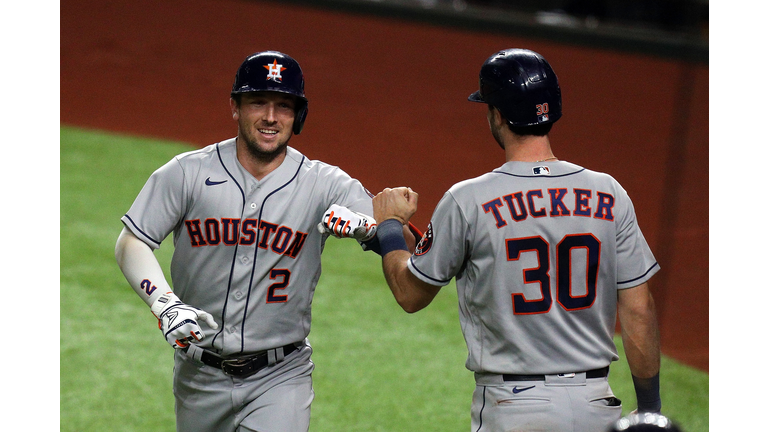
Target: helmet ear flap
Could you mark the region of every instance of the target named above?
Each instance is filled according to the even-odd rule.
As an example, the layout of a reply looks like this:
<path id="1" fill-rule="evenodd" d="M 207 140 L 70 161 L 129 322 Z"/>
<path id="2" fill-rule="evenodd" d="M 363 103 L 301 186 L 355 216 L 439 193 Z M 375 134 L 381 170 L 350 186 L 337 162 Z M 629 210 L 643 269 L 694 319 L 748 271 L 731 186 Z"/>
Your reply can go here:
<path id="1" fill-rule="evenodd" d="M 293 134 L 298 135 L 300 134 L 303 128 L 306 118 L 308 111 L 308 104 L 304 102 L 303 106 L 298 109 L 296 113 L 293 125 Z"/>

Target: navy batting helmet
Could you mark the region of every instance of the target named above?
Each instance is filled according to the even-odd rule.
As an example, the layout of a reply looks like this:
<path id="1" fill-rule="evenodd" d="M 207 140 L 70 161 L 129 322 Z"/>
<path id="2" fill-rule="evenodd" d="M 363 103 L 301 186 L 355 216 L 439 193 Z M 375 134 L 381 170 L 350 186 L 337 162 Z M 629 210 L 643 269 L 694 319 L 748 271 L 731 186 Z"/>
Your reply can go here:
<path id="1" fill-rule="evenodd" d="M 633 413 L 618 420 L 607 432 L 681 432 L 681 429 L 676 426 L 672 421 L 663 415 L 656 413 Z"/>
<path id="2" fill-rule="evenodd" d="M 524 49 L 509 49 L 498 52 L 487 59 L 482 66 L 479 76 L 479 90 L 469 95 L 469 101 L 486 103 L 497 108 L 512 126 L 532 126 L 542 124 L 553 123 L 561 117 L 562 113 L 561 93 L 557 78 L 549 63 L 538 53 Z"/>
<path id="3" fill-rule="evenodd" d="M 304 78 L 303 73 L 297 61 L 287 55 L 277 51 L 266 51 L 253 54 L 245 59 L 237 71 L 231 93 L 232 98 L 236 95 L 248 92 L 260 92 L 267 91 L 291 94 L 297 98 L 296 114 L 293 127 L 293 133 L 298 135 L 302 130 L 308 109 L 308 102 L 304 92 Z"/>

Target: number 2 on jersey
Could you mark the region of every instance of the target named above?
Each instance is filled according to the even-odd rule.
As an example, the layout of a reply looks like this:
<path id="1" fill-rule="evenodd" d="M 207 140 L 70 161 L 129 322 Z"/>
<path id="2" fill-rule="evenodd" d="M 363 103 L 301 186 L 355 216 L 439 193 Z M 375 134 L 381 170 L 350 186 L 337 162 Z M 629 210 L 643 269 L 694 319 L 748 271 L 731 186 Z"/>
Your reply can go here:
<path id="1" fill-rule="evenodd" d="M 596 295 L 596 290 L 600 259 L 600 241 L 591 234 L 576 234 L 566 236 L 556 245 L 556 295 L 557 301 L 564 309 L 571 311 L 590 308 L 594 302 Z M 539 267 L 524 269 L 523 276 L 525 283 L 540 283 L 542 298 L 535 300 L 526 300 L 523 293 L 512 293 L 513 313 L 518 315 L 548 313 L 553 302 L 551 288 L 549 244 L 541 237 L 533 237 L 510 239 L 506 239 L 507 255 L 508 261 L 517 261 L 523 252 L 537 252 Z M 586 249 L 586 294 L 574 296 L 571 284 L 572 254 L 573 249 Z"/>
<path id="2" fill-rule="evenodd" d="M 277 290 L 281 290 L 285 288 L 289 285 L 291 272 L 287 269 L 272 269 L 270 272 L 270 279 L 275 280 L 279 278 L 283 278 L 279 281 L 269 286 L 267 296 L 267 303 L 282 303 L 287 301 L 288 297 L 287 295 L 279 295 L 274 292 Z"/>

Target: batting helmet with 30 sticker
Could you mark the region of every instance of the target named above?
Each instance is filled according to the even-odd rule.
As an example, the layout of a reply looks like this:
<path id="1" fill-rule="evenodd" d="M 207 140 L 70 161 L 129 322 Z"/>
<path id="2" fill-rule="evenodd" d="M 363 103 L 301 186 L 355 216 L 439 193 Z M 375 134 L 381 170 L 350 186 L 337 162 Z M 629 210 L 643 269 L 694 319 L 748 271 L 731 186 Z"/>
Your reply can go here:
<path id="1" fill-rule="evenodd" d="M 479 90 L 469 96 L 468 101 L 485 103 L 496 107 L 512 126 L 530 126 L 555 122 L 562 116 L 561 93 L 557 77 L 548 62 L 538 53 L 525 49 L 508 49 L 496 53 L 488 58 L 481 67 L 479 78 Z"/>
<path id="2" fill-rule="evenodd" d="M 304 92 L 304 77 L 303 72 L 297 61 L 287 55 L 277 51 L 265 51 L 253 54 L 245 59 L 237 71 L 231 93 L 232 98 L 236 95 L 248 92 L 258 92 L 267 91 L 291 94 L 297 98 L 296 114 L 292 132 L 298 136 L 303 128 L 308 109 L 308 101 Z"/>

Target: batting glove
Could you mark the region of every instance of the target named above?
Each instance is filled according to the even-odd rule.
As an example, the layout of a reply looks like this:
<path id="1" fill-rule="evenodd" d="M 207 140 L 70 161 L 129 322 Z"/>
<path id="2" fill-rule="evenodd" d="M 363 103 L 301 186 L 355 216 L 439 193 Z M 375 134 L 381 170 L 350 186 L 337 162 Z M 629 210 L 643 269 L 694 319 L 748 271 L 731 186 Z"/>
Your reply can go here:
<path id="1" fill-rule="evenodd" d="M 359 241 L 364 242 L 371 239 L 375 236 L 377 226 L 376 222 L 372 217 L 356 212 L 352 211 L 347 208 L 333 204 L 329 208 L 325 213 L 321 221 L 318 225 L 318 231 L 322 234 L 331 234 L 339 238 L 353 238 Z"/>
<path id="2" fill-rule="evenodd" d="M 218 325 L 210 314 L 197 308 L 188 305 L 182 302 L 174 293 L 168 292 L 160 297 L 152 304 L 151 309 L 152 313 L 158 318 L 158 324 L 161 331 L 168 342 L 173 348 L 180 349 L 188 347 L 190 342 L 196 342 L 200 341 L 204 338 L 204 334 L 198 323 L 198 319 L 204 321 L 213 329 L 217 329 Z"/>

